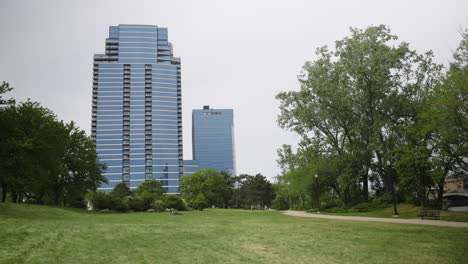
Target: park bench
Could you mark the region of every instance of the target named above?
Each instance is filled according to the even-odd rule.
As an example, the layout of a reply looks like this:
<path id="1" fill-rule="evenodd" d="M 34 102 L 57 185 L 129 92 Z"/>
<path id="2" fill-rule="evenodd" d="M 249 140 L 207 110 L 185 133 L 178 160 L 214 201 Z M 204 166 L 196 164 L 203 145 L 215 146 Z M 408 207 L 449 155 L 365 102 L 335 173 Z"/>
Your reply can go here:
<path id="1" fill-rule="evenodd" d="M 420 216 L 422 220 L 425 217 L 432 217 L 436 219 L 436 220 L 440 220 L 440 210 L 423 209 L 417 216 Z"/>

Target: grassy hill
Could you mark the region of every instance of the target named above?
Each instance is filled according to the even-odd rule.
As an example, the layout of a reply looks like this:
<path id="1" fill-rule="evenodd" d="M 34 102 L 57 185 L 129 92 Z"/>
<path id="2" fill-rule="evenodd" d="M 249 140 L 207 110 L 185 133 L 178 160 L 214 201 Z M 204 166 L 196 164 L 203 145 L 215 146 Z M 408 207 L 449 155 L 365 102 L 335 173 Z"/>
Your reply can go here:
<path id="1" fill-rule="evenodd" d="M 165 213 L 114 213 L 104 214 L 81 210 L 22 204 L 0 204 L 0 263 L 188 263 L 413 263 L 464 263 L 468 257 L 468 229 L 460 228 L 408 225 L 385 223 L 330 220 L 285 216 L 278 212 L 231 210 L 214 209 L 201 212 L 195 211 L 183 212 L 183 215 L 171 216 Z"/>

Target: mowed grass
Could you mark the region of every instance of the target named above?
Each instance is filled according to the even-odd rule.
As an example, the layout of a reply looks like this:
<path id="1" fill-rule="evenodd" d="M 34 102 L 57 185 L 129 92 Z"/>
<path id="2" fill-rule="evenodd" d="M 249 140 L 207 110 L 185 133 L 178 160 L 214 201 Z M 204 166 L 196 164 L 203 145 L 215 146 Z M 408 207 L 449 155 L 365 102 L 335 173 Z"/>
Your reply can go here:
<path id="1" fill-rule="evenodd" d="M 393 212 L 393 206 L 389 206 L 389 207 L 381 209 L 371 211 L 367 212 L 355 212 L 339 213 L 335 213 L 323 212 L 323 214 L 333 215 L 352 216 L 377 217 L 388 218 L 392 218 Z M 418 215 L 421 211 L 421 207 L 416 206 L 408 204 L 398 204 L 397 209 L 400 218 L 407 219 L 420 219 Z M 447 221 L 468 222 L 468 213 L 464 212 L 453 212 L 446 210 L 440 210 L 440 219 Z M 433 218 L 423 218 L 426 219 L 435 219 Z"/>
<path id="2" fill-rule="evenodd" d="M 458 228 L 395 224 L 387 223 L 343 221 L 286 216 L 274 211 L 255 211 L 212 209 L 200 212 L 196 211 L 185 212 L 181 215 L 171 216 L 165 213 L 112 213 L 108 214 L 89 212 L 82 210 L 20 204 L 0 204 L 0 263 L 201 263 L 417 263 L 465 263 L 468 258 L 468 228 Z"/>

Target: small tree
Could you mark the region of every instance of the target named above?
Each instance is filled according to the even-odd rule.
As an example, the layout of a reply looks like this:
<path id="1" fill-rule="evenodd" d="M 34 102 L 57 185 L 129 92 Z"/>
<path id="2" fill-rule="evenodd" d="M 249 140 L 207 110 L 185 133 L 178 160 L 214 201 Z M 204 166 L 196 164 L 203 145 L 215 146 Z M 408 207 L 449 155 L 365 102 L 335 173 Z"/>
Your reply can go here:
<path id="1" fill-rule="evenodd" d="M 166 192 L 166 191 L 162 186 L 160 182 L 156 180 L 150 180 L 141 184 L 137 187 L 136 192 L 137 196 L 139 196 L 145 193 L 153 195 L 156 197 L 162 197 Z"/>
<path id="2" fill-rule="evenodd" d="M 125 182 L 122 182 L 118 184 L 114 187 L 114 189 L 108 194 L 114 197 L 122 199 L 128 196 L 131 196 L 132 194 L 131 190 Z"/>
<path id="3" fill-rule="evenodd" d="M 208 202 L 203 194 L 204 193 L 199 193 L 193 201 L 192 200 L 191 207 L 196 209 L 199 210 L 203 210 L 203 209 L 208 207 Z"/>

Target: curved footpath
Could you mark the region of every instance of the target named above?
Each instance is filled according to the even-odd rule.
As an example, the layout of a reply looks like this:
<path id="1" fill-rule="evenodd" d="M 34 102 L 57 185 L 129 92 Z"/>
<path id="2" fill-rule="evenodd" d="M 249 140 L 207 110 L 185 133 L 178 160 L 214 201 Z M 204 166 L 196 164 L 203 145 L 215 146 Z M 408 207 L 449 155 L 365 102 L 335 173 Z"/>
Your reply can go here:
<path id="1" fill-rule="evenodd" d="M 293 216 L 308 217 L 326 219 L 348 220 L 357 221 L 362 221 L 385 222 L 391 223 L 412 224 L 427 225 L 438 226 L 459 227 L 468 228 L 468 222 L 455 222 L 439 220 L 432 220 L 410 219 L 388 218 L 367 217 L 351 216 L 340 216 L 320 214 L 316 214 L 308 213 L 301 211 L 293 211 L 287 210 L 289 211 L 283 211 L 283 214 Z"/>

